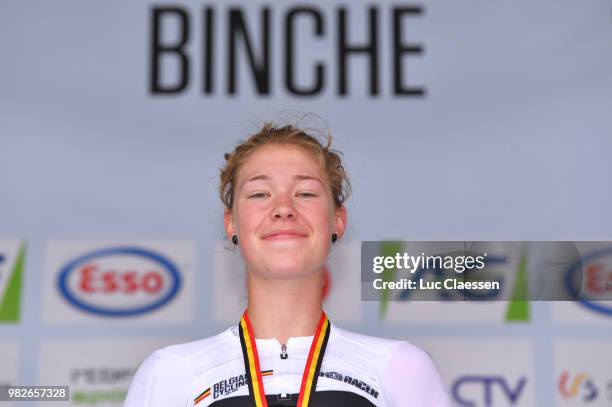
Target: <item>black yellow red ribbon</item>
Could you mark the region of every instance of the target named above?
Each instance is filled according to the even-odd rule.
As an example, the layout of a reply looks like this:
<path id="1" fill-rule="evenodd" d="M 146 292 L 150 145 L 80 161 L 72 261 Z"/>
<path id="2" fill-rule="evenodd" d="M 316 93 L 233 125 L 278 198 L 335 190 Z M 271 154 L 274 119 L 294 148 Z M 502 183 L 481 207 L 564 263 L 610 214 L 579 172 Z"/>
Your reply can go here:
<path id="1" fill-rule="evenodd" d="M 312 394 L 315 390 L 318 377 L 325 350 L 330 334 L 330 323 L 325 313 L 326 312 L 322 312 L 310 349 L 303 374 L 298 401 L 296 407 L 308 407 Z M 249 391 L 254 406 L 259 407 L 266 407 L 268 406 L 263 384 L 257 349 L 252 327 L 246 311 L 245 311 L 239 325 L 239 334 L 243 353 Z"/>

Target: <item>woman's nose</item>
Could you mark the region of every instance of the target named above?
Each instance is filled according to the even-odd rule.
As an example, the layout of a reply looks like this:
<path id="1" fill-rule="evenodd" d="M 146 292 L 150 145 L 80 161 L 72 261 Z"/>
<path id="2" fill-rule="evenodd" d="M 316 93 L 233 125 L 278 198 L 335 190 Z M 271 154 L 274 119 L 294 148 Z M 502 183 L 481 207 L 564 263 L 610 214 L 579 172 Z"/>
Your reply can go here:
<path id="1" fill-rule="evenodd" d="M 291 218 L 295 217 L 295 212 L 292 201 L 289 197 L 281 196 L 277 196 L 275 201 L 275 205 L 273 211 L 273 218 Z"/>

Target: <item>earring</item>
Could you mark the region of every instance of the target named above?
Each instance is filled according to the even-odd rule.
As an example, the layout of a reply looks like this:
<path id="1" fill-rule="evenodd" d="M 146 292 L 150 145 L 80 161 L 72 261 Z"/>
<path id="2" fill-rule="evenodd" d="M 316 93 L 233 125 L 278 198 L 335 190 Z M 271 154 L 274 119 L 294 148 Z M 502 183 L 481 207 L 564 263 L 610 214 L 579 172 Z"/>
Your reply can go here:
<path id="1" fill-rule="evenodd" d="M 238 240 L 237 235 L 232 235 L 232 242 L 235 246 L 236 245 L 238 244 Z"/>
<path id="2" fill-rule="evenodd" d="M 332 233 L 331 237 L 332 243 L 335 243 L 337 241 L 338 235 L 336 233 Z"/>

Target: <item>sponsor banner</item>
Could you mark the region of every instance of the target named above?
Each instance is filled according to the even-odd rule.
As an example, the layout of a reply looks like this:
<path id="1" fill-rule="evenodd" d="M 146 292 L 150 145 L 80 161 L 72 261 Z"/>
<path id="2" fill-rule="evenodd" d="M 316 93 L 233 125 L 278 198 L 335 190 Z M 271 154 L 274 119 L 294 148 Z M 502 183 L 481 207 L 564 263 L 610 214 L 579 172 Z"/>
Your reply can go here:
<path id="1" fill-rule="evenodd" d="M 476 406 L 489 407 L 537 407 L 537 387 L 534 381 L 533 354 L 530 341 L 523 339 L 485 339 L 474 337 L 457 339 L 421 338 L 409 340 L 429 353 L 439 369 L 454 406 L 459 407 L 472 407 Z"/>
<path id="2" fill-rule="evenodd" d="M 194 302 L 194 244 L 188 241 L 137 240 L 137 241 L 50 241 L 46 249 L 44 319 L 45 323 L 97 323 L 125 321 L 131 323 L 188 323 L 192 321 Z"/>
<path id="3" fill-rule="evenodd" d="M 170 338 L 158 339 L 139 338 L 135 339 L 104 340 L 94 339 L 72 340 L 48 340 L 41 343 L 40 347 L 38 384 L 51 385 L 66 385 L 70 387 L 70 402 L 54 402 L 53 406 L 122 406 L 124 400 L 134 375 L 141 363 L 154 351 L 169 345 L 188 342 L 189 338 Z"/>
<path id="4" fill-rule="evenodd" d="M 611 341 L 577 340 L 557 340 L 554 345 L 556 397 L 556 406 L 576 407 L 581 406 L 600 407 L 612 405 L 612 345 Z"/>
<path id="5" fill-rule="evenodd" d="M 21 289 L 25 257 L 25 243 L 17 239 L 0 239 L 0 323 L 5 322 L 18 322 L 20 313 Z"/>
<path id="6" fill-rule="evenodd" d="M 330 254 L 328 265 L 324 277 L 323 287 L 324 295 L 324 308 L 333 322 L 356 323 L 361 319 L 361 309 L 359 271 L 359 260 L 360 246 L 359 242 L 342 242 L 333 248 Z M 215 249 L 213 309 L 215 321 L 227 323 L 238 323 L 247 304 L 246 279 L 245 269 L 239 249 L 220 242 Z"/>

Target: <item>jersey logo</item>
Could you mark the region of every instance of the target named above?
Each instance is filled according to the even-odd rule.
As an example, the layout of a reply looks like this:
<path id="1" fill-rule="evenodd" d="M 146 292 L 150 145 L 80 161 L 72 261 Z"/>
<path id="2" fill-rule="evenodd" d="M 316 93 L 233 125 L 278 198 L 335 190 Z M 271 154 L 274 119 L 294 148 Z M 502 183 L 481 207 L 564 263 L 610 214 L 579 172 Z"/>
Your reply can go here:
<path id="1" fill-rule="evenodd" d="M 340 373 L 334 372 L 321 372 L 319 376 L 328 378 L 350 384 L 367 393 L 375 398 L 377 398 L 380 393 L 368 384 L 362 381 Z"/>
<path id="2" fill-rule="evenodd" d="M 194 399 L 194 404 L 197 404 L 212 394 L 214 400 L 221 396 L 228 395 L 234 392 L 243 386 L 247 384 L 247 378 L 246 373 L 236 376 L 234 376 L 221 380 L 205 390 Z M 273 375 L 273 369 L 265 370 L 261 372 L 262 376 L 268 376 Z"/>

